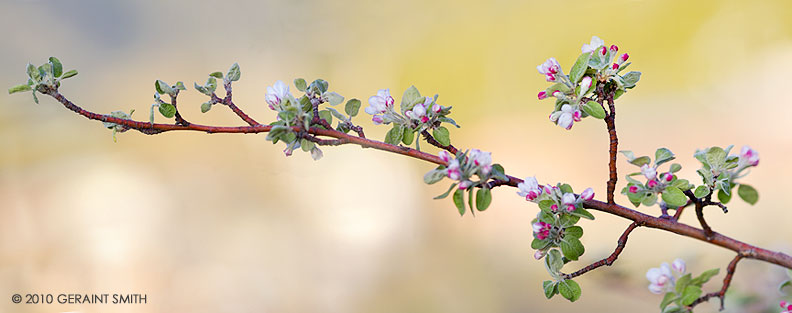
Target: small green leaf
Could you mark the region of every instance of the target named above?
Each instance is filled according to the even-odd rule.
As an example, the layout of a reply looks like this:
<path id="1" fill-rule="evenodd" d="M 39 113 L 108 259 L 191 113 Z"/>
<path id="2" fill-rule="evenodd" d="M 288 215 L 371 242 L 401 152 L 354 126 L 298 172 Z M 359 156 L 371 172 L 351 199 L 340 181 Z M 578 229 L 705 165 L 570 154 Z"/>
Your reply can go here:
<path id="1" fill-rule="evenodd" d="M 8 93 L 11 94 L 19 92 L 31 91 L 32 89 L 29 85 L 25 84 L 20 84 L 22 85 L 17 85 L 8 89 Z"/>
<path id="2" fill-rule="evenodd" d="M 194 83 L 194 87 L 195 89 L 203 94 L 210 96 L 211 96 L 211 92 L 210 92 L 203 86 L 199 85 L 196 83 Z"/>
<path id="3" fill-rule="evenodd" d="M 407 146 L 411 145 L 415 137 L 415 133 L 412 129 L 408 127 L 404 127 L 404 129 L 401 141 Z"/>
<path id="4" fill-rule="evenodd" d="M 706 197 L 710 192 L 710 188 L 705 185 L 700 185 L 695 189 L 694 194 L 695 197 L 700 199 Z"/>
<path id="5" fill-rule="evenodd" d="M 569 236 L 573 237 L 580 238 L 583 236 L 583 231 L 582 227 L 578 226 L 573 226 L 566 228 L 564 231 L 564 237 Z"/>
<path id="6" fill-rule="evenodd" d="M 565 183 L 565 184 L 560 185 L 559 188 L 563 193 L 574 193 L 573 189 L 572 189 L 571 185 Z"/>
<path id="7" fill-rule="evenodd" d="M 32 64 L 28 63 L 27 68 L 26 68 L 28 76 L 35 82 L 40 82 L 41 80 L 41 75 L 38 69 Z"/>
<path id="8" fill-rule="evenodd" d="M 630 161 L 630 163 L 639 167 L 643 165 L 648 164 L 652 161 L 651 160 L 648 156 L 640 156 L 642 157 L 634 158 L 634 159 Z"/>
<path id="9" fill-rule="evenodd" d="M 448 146 L 451 144 L 450 141 L 449 133 L 448 129 L 442 126 L 439 127 L 434 129 L 433 132 L 433 136 L 440 144 L 444 146 Z"/>
<path id="10" fill-rule="evenodd" d="M 351 117 L 353 117 L 357 115 L 361 106 L 361 101 L 353 98 L 353 99 L 348 100 L 345 106 L 345 112 Z"/>
<path id="11" fill-rule="evenodd" d="M 721 203 L 726 204 L 730 201 L 731 197 L 731 195 L 727 193 L 722 190 L 718 190 L 717 196 L 719 200 Z"/>
<path id="12" fill-rule="evenodd" d="M 172 95 L 175 94 L 174 90 L 166 83 L 164 81 L 160 80 L 156 80 L 155 83 L 155 88 L 158 93 L 163 95 L 166 94 Z"/>
<path id="13" fill-rule="evenodd" d="M 532 249 L 537 250 L 541 250 L 545 248 L 552 243 L 551 242 L 549 239 L 547 239 L 539 240 L 538 238 L 534 238 L 532 241 L 531 246 Z"/>
<path id="14" fill-rule="evenodd" d="M 640 79 L 641 75 L 641 72 L 633 71 L 632 71 L 622 76 L 622 78 L 626 88 L 631 88 L 635 86 Z"/>
<path id="15" fill-rule="evenodd" d="M 582 53 L 578 58 L 570 71 L 569 77 L 573 84 L 576 84 L 582 77 L 586 71 L 588 67 L 588 63 L 592 53 Z"/>
<path id="16" fill-rule="evenodd" d="M 692 304 L 695 300 L 699 298 L 702 293 L 702 289 L 700 287 L 692 285 L 688 285 L 684 290 L 681 297 L 681 304 L 686 306 Z"/>
<path id="17" fill-rule="evenodd" d="M 655 164 L 658 166 L 666 162 L 673 160 L 675 157 L 674 155 L 669 149 L 665 148 L 660 148 L 656 150 L 655 157 Z"/>
<path id="18" fill-rule="evenodd" d="M 184 84 L 182 83 L 184 82 L 178 81 L 175 86 L 177 88 L 175 89 L 182 90 L 186 90 L 186 88 Z"/>
<path id="19" fill-rule="evenodd" d="M 393 145 L 397 145 L 402 140 L 403 132 L 403 126 L 395 124 L 394 124 L 392 128 L 388 132 L 386 135 L 385 142 L 386 143 Z"/>
<path id="20" fill-rule="evenodd" d="M 492 199 L 491 192 L 491 190 L 487 188 L 481 188 L 477 191 L 476 196 L 476 207 L 478 211 L 482 211 L 486 210 L 491 203 Z"/>
<path id="21" fill-rule="evenodd" d="M 670 167 L 670 172 L 675 173 L 681 170 L 681 165 L 677 163 L 673 163 Z"/>
<path id="22" fill-rule="evenodd" d="M 217 79 L 222 79 L 223 77 L 223 73 L 219 71 L 211 73 L 210 72 L 209 76 L 214 77 Z"/>
<path id="23" fill-rule="evenodd" d="M 312 150 L 315 146 L 315 143 L 310 141 L 306 139 L 302 139 L 300 143 L 301 148 L 304 152 L 308 152 Z"/>
<path id="24" fill-rule="evenodd" d="M 468 206 L 470 207 L 471 213 L 475 213 L 473 212 L 474 206 L 474 194 L 473 187 L 469 187 L 468 189 L 467 187 L 468 197 Z"/>
<path id="25" fill-rule="evenodd" d="M 702 274 L 695 278 L 691 280 L 690 284 L 693 285 L 700 286 L 707 282 L 713 277 L 718 274 L 720 269 L 716 268 L 715 269 L 711 269 L 704 272 Z"/>
<path id="26" fill-rule="evenodd" d="M 201 112 L 204 113 L 208 112 L 212 107 L 212 103 L 210 102 L 206 102 L 201 105 Z"/>
<path id="27" fill-rule="evenodd" d="M 574 281 L 569 279 L 560 282 L 558 286 L 558 290 L 563 297 L 567 299 L 571 302 L 574 302 L 580 298 L 581 294 L 581 289 L 579 285 Z"/>
<path id="28" fill-rule="evenodd" d="M 63 70 L 62 63 L 55 57 L 50 57 L 48 62 L 52 65 L 53 73 L 54 77 L 59 77 L 63 74 Z"/>
<path id="29" fill-rule="evenodd" d="M 460 216 L 463 216 L 466 210 L 465 211 L 464 198 L 464 190 L 462 189 L 458 189 L 454 192 L 453 197 L 453 201 L 457 208 L 459 212 Z"/>
<path id="30" fill-rule="evenodd" d="M 343 102 L 344 98 L 344 97 L 339 94 L 335 92 L 328 92 L 330 93 L 326 93 L 323 95 L 326 100 L 331 106 L 335 106 Z"/>
<path id="31" fill-rule="evenodd" d="M 738 193 L 739 197 L 748 203 L 752 205 L 754 205 L 758 200 L 758 193 L 752 186 L 745 184 L 740 184 L 738 188 Z"/>
<path id="32" fill-rule="evenodd" d="M 684 206 L 687 202 L 687 198 L 683 192 L 679 188 L 673 187 L 667 187 L 662 194 L 662 198 L 665 203 L 670 207 L 679 207 Z"/>
<path id="33" fill-rule="evenodd" d="M 410 86 L 404 93 L 402 97 L 400 107 L 402 112 L 408 111 L 408 110 L 412 109 L 412 105 L 421 98 L 422 98 L 419 92 L 415 86 Z"/>
<path id="34" fill-rule="evenodd" d="M 689 273 L 682 276 L 678 279 L 677 280 L 675 285 L 675 289 L 677 293 L 682 293 L 689 284 L 690 286 L 692 279 L 692 274 Z"/>
<path id="35" fill-rule="evenodd" d="M 604 110 L 600 104 L 594 101 L 588 101 L 583 107 L 584 112 L 593 117 L 599 119 L 604 119 L 606 115 Z"/>
<path id="36" fill-rule="evenodd" d="M 439 199 L 443 199 L 447 197 L 450 193 L 457 185 L 457 183 L 453 183 L 446 192 L 433 198 L 433 199 L 437 200 Z"/>
<path id="37" fill-rule="evenodd" d="M 585 218 L 590 220 L 594 220 L 595 218 L 592 214 L 585 209 L 581 207 L 577 207 L 574 211 L 568 213 L 574 216 Z"/>
<path id="38" fill-rule="evenodd" d="M 669 292 L 667 293 L 666 293 L 663 299 L 660 304 L 660 309 L 663 310 L 671 303 L 677 300 L 678 298 L 675 292 Z"/>
<path id="39" fill-rule="evenodd" d="M 161 103 L 159 106 L 159 110 L 162 115 L 167 118 L 173 118 L 176 112 L 176 109 L 172 104 L 168 103 Z"/>
<path id="40" fill-rule="evenodd" d="M 294 80 L 295 87 L 300 91 L 304 93 L 307 87 L 307 82 L 302 78 L 298 78 Z"/>
<path id="41" fill-rule="evenodd" d="M 78 71 L 76 70 L 70 70 L 63 74 L 63 77 L 62 75 L 61 79 L 65 79 L 73 77 L 77 75 L 78 73 Z"/>
<path id="42" fill-rule="evenodd" d="M 330 111 L 326 110 L 321 110 L 323 111 L 319 111 L 319 117 L 324 120 L 327 121 L 328 124 L 332 124 L 333 120 L 332 114 Z"/>
<path id="43" fill-rule="evenodd" d="M 574 261 L 578 260 L 579 256 L 585 252 L 585 248 L 579 240 L 578 238 L 570 236 L 571 237 L 565 237 L 560 243 L 560 247 L 564 256 L 568 259 Z"/>
<path id="44" fill-rule="evenodd" d="M 779 292 L 784 293 L 785 293 L 784 290 L 785 289 L 788 287 L 792 286 L 792 280 L 788 280 L 781 283 L 778 288 Z"/>
<path id="45" fill-rule="evenodd" d="M 240 67 L 239 67 L 238 63 L 234 63 L 230 68 L 226 76 L 227 76 L 228 81 L 237 81 L 240 79 L 241 75 Z"/>
<path id="46" fill-rule="evenodd" d="M 544 293 L 547 299 L 549 299 L 559 292 L 558 289 L 558 283 L 553 282 L 548 280 L 543 282 L 543 287 Z"/>

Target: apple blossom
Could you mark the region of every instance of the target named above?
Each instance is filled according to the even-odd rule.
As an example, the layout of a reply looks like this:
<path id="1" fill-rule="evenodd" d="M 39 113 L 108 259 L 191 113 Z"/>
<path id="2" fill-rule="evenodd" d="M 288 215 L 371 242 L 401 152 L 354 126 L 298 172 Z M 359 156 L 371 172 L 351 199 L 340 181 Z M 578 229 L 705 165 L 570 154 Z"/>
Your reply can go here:
<path id="1" fill-rule="evenodd" d="M 537 239 L 542 240 L 546 239 L 550 234 L 550 230 L 552 227 L 552 225 L 541 221 L 537 221 L 539 222 L 533 224 L 532 226 L 534 234 L 535 235 Z"/>
<path id="2" fill-rule="evenodd" d="M 556 59 L 551 57 L 537 67 L 538 73 L 545 75 L 547 82 L 554 82 L 557 80 L 555 75 L 562 71 L 561 70 L 560 65 Z"/>
<path id="3" fill-rule="evenodd" d="M 435 113 L 439 113 L 442 109 L 442 107 L 438 104 L 436 103 L 432 105 L 432 111 Z"/>
<path id="4" fill-rule="evenodd" d="M 547 96 L 547 92 L 546 91 L 542 91 L 538 93 L 538 99 L 541 100 L 545 99 L 549 96 Z"/>
<path id="5" fill-rule="evenodd" d="M 573 109 L 572 105 L 564 104 L 561 108 L 561 110 L 553 112 L 550 116 L 550 120 L 557 123 L 557 125 L 564 128 L 568 130 L 571 129 L 576 118 L 576 111 L 577 113 L 577 119 L 579 120 L 580 112 L 577 108 Z"/>
<path id="6" fill-rule="evenodd" d="M 587 201 L 592 200 L 595 194 L 592 188 L 586 188 L 580 195 L 580 196 L 582 199 Z"/>
<path id="7" fill-rule="evenodd" d="M 779 304 L 783 311 L 780 313 L 792 313 L 792 303 L 790 303 L 786 301 L 780 301 L 780 303 Z"/>
<path id="8" fill-rule="evenodd" d="M 622 62 L 626 62 L 628 60 L 629 56 L 627 53 L 625 53 L 620 56 L 621 63 Z"/>
<path id="9" fill-rule="evenodd" d="M 575 210 L 575 204 L 577 201 L 575 194 L 571 193 L 565 193 L 562 197 L 562 204 L 564 204 L 567 211 L 571 212 Z"/>
<path id="10" fill-rule="evenodd" d="M 449 152 L 445 150 L 441 150 L 438 154 L 438 155 L 441 159 L 442 160 L 447 163 L 451 161 L 452 160 L 452 156 Z"/>
<path id="11" fill-rule="evenodd" d="M 672 273 L 671 269 L 667 263 L 663 263 L 659 268 L 652 268 L 647 271 L 646 276 L 650 283 L 648 287 L 651 293 L 657 294 L 661 294 L 667 291 L 672 291 L 675 283 L 675 278 Z"/>
<path id="12" fill-rule="evenodd" d="M 461 173 L 459 160 L 455 159 L 454 159 L 449 162 L 447 170 L 447 177 L 453 180 L 459 180 L 461 177 Z"/>
<path id="13" fill-rule="evenodd" d="M 655 188 L 658 184 L 659 183 L 655 180 L 651 180 L 647 182 L 647 186 L 650 188 Z"/>
<path id="14" fill-rule="evenodd" d="M 613 63 L 612 65 L 612 69 L 614 70 L 618 70 L 619 69 L 619 65 L 617 63 Z"/>
<path id="15" fill-rule="evenodd" d="M 678 258 L 673 261 L 671 267 L 673 268 L 672 269 L 681 274 L 684 274 L 686 270 L 686 265 L 685 261 L 679 258 Z"/>
<path id="16" fill-rule="evenodd" d="M 673 179 L 674 178 L 672 173 L 671 172 L 667 172 L 660 175 L 660 179 L 665 181 L 666 182 L 671 182 Z"/>
<path id="17" fill-rule="evenodd" d="M 491 152 L 484 152 L 478 149 L 472 149 L 470 152 L 469 157 L 472 161 L 474 165 L 480 167 L 483 175 L 488 175 L 491 170 L 492 165 Z"/>
<path id="18" fill-rule="evenodd" d="M 657 174 L 656 168 L 654 167 L 649 166 L 648 164 L 643 164 L 640 169 L 642 174 L 649 180 L 653 180 L 656 178 Z"/>
<path id="19" fill-rule="evenodd" d="M 602 48 L 600 49 L 600 53 L 603 57 L 604 56 L 607 54 L 608 49 L 604 46 L 602 46 Z"/>
<path id="20" fill-rule="evenodd" d="M 381 113 L 385 113 L 388 108 L 392 107 L 394 103 L 394 99 L 390 94 L 389 89 L 382 89 L 378 91 L 377 95 L 371 96 L 368 100 L 369 106 L 365 108 L 365 112 L 369 114 L 373 115 Z"/>
<path id="21" fill-rule="evenodd" d="M 372 120 L 375 125 L 379 125 L 383 123 L 384 121 L 384 119 L 382 115 L 373 115 L 372 118 Z"/>
<path id="22" fill-rule="evenodd" d="M 541 190 L 535 177 L 528 177 L 522 182 L 518 184 L 519 191 L 516 193 L 523 198 L 524 196 L 527 201 L 531 201 L 535 200 L 542 194 L 542 190 Z"/>
<path id="23" fill-rule="evenodd" d="M 275 110 L 275 106 L 279 105 L 289 94 L 290 96 L 289 87 L 283 81 L 279 80 L 274 83 L 274 86 L 267 86 L 267 92 L 265 95 L 265 101 L 269 104 L 269 108 Z"/>
<path id="24" fill-rule="evenodd" d="M 584 76 L 581 81 L 580 84 L 580 91 L 581 93 L 585 93 L 591 86 L 592 82 L 592 78 L 589 76 Z"/>
<path id="25" fill-rule="evenodd" d="M 459 183 L 458 188 L 464 190 L 471 186 L 472 185 L 472 181 L 468 180 L 464 180 Z"/>
<path id="26" fill-rule="evenodd" d="M 742 164 L 753 166 L 757 166 L 759 163 L 759 156 L 758 152 L 757 152 L 748 146 L 743 146 L 741 150 L 740 157 L 740 161 L 738 161 Z"/>
<path id="27" fill-rule="evenodd" d="M 587 53 L 595 51 L 599 47 L 604 45 L 604 41 L 598 37 L 596 36 L 592 36 L 591 41 L 589 44 L 584 44 L 581 49 L 582 53 Z"/>
<path id="28" fill-rule="evenodd" d="M 546 251 L 541 250 L 537 250 L 534 255 L 534 258 L 537 260 L 539 260 L 543 258 L 547 253 Z"/>
<path id="29" fill-rule="evenodd" d="M 610 50 L 613 54 L 614 53 L 618 52 L 618 46 L 616 45 L 612 45 L 610 46 Z"/>
<path id="30" fill-rule="evenodd" d="M 633 185 L 629 187 L 629 192 L 632 193 L 637 193 L 638 189 L 638 187 Z"/>

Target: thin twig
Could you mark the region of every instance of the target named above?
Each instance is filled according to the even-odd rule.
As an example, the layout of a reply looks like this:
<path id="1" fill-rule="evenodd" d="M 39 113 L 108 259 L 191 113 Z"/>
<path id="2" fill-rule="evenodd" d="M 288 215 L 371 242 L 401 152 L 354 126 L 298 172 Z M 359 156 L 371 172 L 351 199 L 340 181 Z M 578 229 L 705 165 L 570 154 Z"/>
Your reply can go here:
<path id="1" fill-rule="evenodd" d="M 697 299 L 691 304 L 687 308 L 692 308 L 701 303 L 706 302 L 711 298 L 716 297 L 720 299 L 720 311 L 724 310 L 724 306 L 725 294 L 729 287 L 736 269 L 737 263 L 744 257 L 742 253 L 738 253 L 730 263 L 727 267 L 727 273 L 724 278 L 722 288 L 717 292 L 709 293 Z"/>
<path id="2" fill-rule="evenodd" d="M 441 149 L 447 150 L 449 152 L 453 155 L 455 155 L 458 151 L 459 150 L 452 145 L 443 145 L 436 140 L 427 130 L 423 130 L 422 129 L 421 134 L 428 143 L 432 145 Z"/>
<path id="3" fill-rule="evenodd" d="M 563 275 L 565 279 L 570 279 L 581 275 L 585 273 L 603 266 L 611 266 L 616 260 L 625 247 L 628 239 L 629 234 L 636 228 L 640 226 L 637 222 L 632 222 L 622 234 L 619 238 L 617 242 L 617 246 L 612 254 L 608 256 L 608 257 L 593 263 L 577 271 L 570 274 L 565 274 Z"/>

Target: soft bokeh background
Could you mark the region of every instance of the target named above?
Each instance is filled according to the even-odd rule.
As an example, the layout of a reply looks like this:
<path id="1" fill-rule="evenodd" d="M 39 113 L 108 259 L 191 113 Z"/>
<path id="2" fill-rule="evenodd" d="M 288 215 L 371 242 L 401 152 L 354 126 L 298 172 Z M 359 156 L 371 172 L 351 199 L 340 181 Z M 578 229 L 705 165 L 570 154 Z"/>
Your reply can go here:
<path id="1" fill-rule="evenodd" d="M 637 229 L 615 267 L 602 269 L 580 278 L 584 296 L 576 303 L 542 297 L 541 282 L 548 277 L 542 265 L 532 258 L 530 221 L 538 211 L 507 188 L 495 190 L 492 208 L 476 217 L 459 217 L 450 200 L 432 201 L 448 184 L 424 185 L 421 178 L 431 164 L 352 146 L 327 148 L 320 163 L 301 152 L 289 158 L 259 135 L 213 135 L 175 132 L 151 137 L 134 132 L 120 134 L 117 144 L 100 124 L 76 116 L 48 97 L 36 106 L 27 94 L 0 97 L 0 312 L 581 312 L 653 312 L 661 299 L 646 290 L 645 270 L 682 256 L 693 273 L 727 265 L 733 253 L 661 231 Z M 618 101 L 619 147 L 650 155 L 660 145 L 673 150 L 684 167 L 682 175 L 696 181 L 694 149 L 714 145 L 750 145 L 761 152 L 762 164 L 743 180 L 757 187 L 762 198 L 756 207 L 735 200 L 726 216 L 713 208 L 708 221 L 720 232 L 773 249 L 792 251 L 792 215 L 787 205 L 792 147 L 787 119 L 792 113 L 789 74 L 792 70 L 792 1 L 406 1 L 379 3 L 372 1 L 127 1 L 83 0 L 35 1 L 5 0 L 0 3 L 0 26 L 3 30 L 0 84 L 4 88 L 23 82 L 26 62 L 41 63 L 53 54 L 81 74 L 65 83 L 61 91 L 83 107 L 100 112 L 136 109 L 134 117 L 146 120 L 155 79 L 204 82 L 206 74 L 239 62 L 243 74 L 235 89 L 235 101 L 260 122 L 274 119 L 263 100 L 266 86 L 277 80 L 324 78 L 341 95 L 365 99 L 381 88 L 391 88 L 396 96 L 413 83 L 425 94 L 440 93 L 440 103 L 454 106 L 453 116 L 464 128 L 451 130 L 456 147 L 485 149 L 512 174 L 593 187 L 599 196 L 605 195 L 607 139 L 602 122 L 588 119 L 566 132 L 547 121 L 551 103 L 536 101 L 536 93 L 547 85 L 534 66 L 554 55 L 566 70 L 593 34 L 631 54 L 632 69 L 644 72 L 638 87 Z M 780 268 L 749 260 L 741 262 L 727 304 L 727 312 L 776 312 L 781 296 L 773 289 L 782 278 Z M 9 298 L 15 293 L 147 293 L 147 305 L 13 305 Z M 627 221 L 599 213 L 595 222 L 584 221 L 586 253 L 573 269 L 610 254 Z M 180 97 L 181 113 L 194 122 L 240 126 L 242 122 L 221 106 L 204 115 L 198 109 L 203 97 L 193 90 Z M 386 130 L 358 117 L 371 138 L 382 138 Z M 716 312 L 715 300 L 696 311 Z M 721 274 L 706 289 L 719 289 Z M 621 175 L 632 170 L 621 160 Z M 658 215 L 657 207 L 640 210 Z M 682 221 L 696 224 L 691 213 Z"/>

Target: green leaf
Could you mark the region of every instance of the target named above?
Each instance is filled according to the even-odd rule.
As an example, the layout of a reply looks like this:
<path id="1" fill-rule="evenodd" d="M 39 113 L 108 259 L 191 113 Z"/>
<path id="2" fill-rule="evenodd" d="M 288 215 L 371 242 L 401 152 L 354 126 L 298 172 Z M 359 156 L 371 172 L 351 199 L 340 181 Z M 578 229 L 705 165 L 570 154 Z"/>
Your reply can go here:
<path id="1" fill-rule="evenodd" d="M 730 201 L 731 197 L 731 195 L 727 193 L 722 190 L 719 190 L 717 194 L 717 196 L 720 202 L 724 204 L 726 204 Z"/>
<path id="2" fill-rule="evenodd" d="M 178 81 L 175 86 L 177 88 L 175 89 L 182 90 L 186 90 L 186 88 L 183 83 L 184 82 Z"/>
<path id="3" fill-rule="evenodd" d="M 453 183 L 446 192 L 433 198 L 433 199 L 437 200 L 438 199 L 443 199 L 447 197 L 454 188 L 455 187 L 457 186 L 457 183 Z"/>
<path id="4" fill-rule="evenodd" d="M 558 284 L 558 289 L 560 293 L 563 297 L 567 299 L 571 302 L 573 302 L 579 299 L 581 295 L 581 289 L 579 285 L 574 281 L 569 279 L 562 281 Z"/>
<path id="5" fill-rule="evenodd" d="M 210 92 L 203 86 L 199 85 L 196 83 L 194 83 L 194 88 L 201 93 L 206 95 L 211 96 L 211 92 Z"/>
<path id="6" fill-rule="evenodd" d="M 468 206 L 470 207 L 471 213 L 475 213 L 473 212 L 474 206 L 474 196 L 473 187 L 469 187 L 468 189 L 467 187 L 468 195 Z"/>
<path id="7" fill-rule="evenodd" d="M 621 150 L 620 153 L 624 154 L 628 161 L 629 162 L 636 158 L 633 152 L 629 150 Z"/>
<path id="8" fill-rule="evenodd" d="M 78 73 L 78 71 L 76 70 L 70 70 L 63 74 L 63 77 L 62 75 L 61 79 L 65 79 L 73 77 L 77 75 Z"/>
<path id="9" fill-rule="evenodd" d="M 665 148 L 660 148 L 656 150 L 655 157 L 655 164 L 658 166 L 666 162 L 673 160 L 675 157 L 674 155 L 669 149 Z"/>
<path id="10" fill-rule="evenodd" d="M 441 145 L 445 146 L 449 146 L 450 144 L 449 130 L 446 128 L 442 126 L 438 127 L 433 130 L 433 136 Z"/>
<path id="11" fill-rule="evenodd" d="M 710 147 L 704 156 L 704 158 L 708 165 L 712 168 L 718 168 L 724 164 L 727 154 L 722 148 L 718 147 Z"/>
<path id="12" fill-rule="evenodd" d="M 53 73 L 54 77 L 59 77 L 63 74 L 63 70 L 62 63 L 55 57 L 50 57 L 48 62 L 52 65 Z"/>
<path id="13" fill-rule="evenodd" d="M 702 289 L 700 287 L 692 285 L 688 285 L 684 290 L 681 297 L 681 304 L 686 306 L 692 304 L 695 300 L 699 298 L 702 293 Z"/>
<path id="14" fill-rule="evenodd" d="M 691 189 L 692 187 L 688 180 L 684 179 L 675 179 L 671 184 L 671 186 L 678 188 L 683 191 L 685 191 Z"/>
<path id="15" fill-rule="evenodd" d="M 640 156 L 642 157 L 635 158 L 629 162 L 634 165 L 639 166 L 639 167 L 643 165 L 648 164 L 652 161 L 651 160 L 648 156 Z"/>
<path id="16" fill-rule="evenodd" d="M 307 152 L 311 150 L 315 147 L 315 143 L 310 141 L 306 139 L 302 139 L 300 144 L 301 148 L 304 152 Z"/>
<path id="17" fill-rule="evenodd" d="M 662 194 L 662 198 L 665 203 L 670 207 L 679 207 L 684 206 L 687 202 L 687 198 L 683 192 L 678 188 L 670 186 L 665 189 Z"/>
<path id="18" fill-rule="evenodd" d="M 625 88 L 631 88 L 635 86 L 640 79 L 641 75 L 641 72 L 633 71 L 632 71 L 622 76 L 623 81 L 625 84 Z"/>
<path id="19" fill-rule="evenodd" d="M 660 304 L 660 309 L 663 310 L 671 303 L 677 300 L 678 298 L 675 292 L 669 292 L 667 293 L 666 293 L 663 299 Z"/>
<path id="20" fill-rule="evenodd" d="M 446 172 L 442 170 L 438 170 L 436 169 L 430 171 L 425 174 L 423 179 L 426 184 L 433 184 L 440 181 L 441 180 L 446 176 Z"/>
<path id="21" fill-rule="evenodd" d="M 460 189 L 458 189 L 454 192 L 453 197 L 453 201 L 457 208 L 459 212 L 460 216 L 463 216 L 466 210 L 465 211 L 464 198 L 464 190 Z"/>
<path id="22" fill-rule="evenodd" d="M 408 127 L 404 127 L 404 129 L 401 141 L 407 146 L 411 145 L 415 137 L 415 133 L 412 129 Z"/>
<path id="23" fill-rule="evenodd" d="M 563 193 L 575 193 L 570 185 L 565 183 L 565 184 L 560 185 L 559 188 Z"/>
<path id="24" fill-rule="evenodd" d="M 333 121 L 332 114 L 330 111 L 326 110 L 321 110 L 323 111 L 319 111 L 319 116 L 320 118 L 325 120 L 328 124 L 332 124 Z"/>
<path id="25" fill-rule="evenodd" d="M 564 231 L 564 236 L 570 236 L 578 238 L 581 238 L 583 235 L 583 231 L 582 227 L 578 226 L 573 226 L 566 228 Z"/>
<path id="26" fill-rule="evenodd" d="M 476 196 L 476 207 L 478 211 L 482 211 L 486 210 L 491 203 L 492 199 L 491 192 L 491 190 L 487 188 L 481 188 L 477 191 Z"/>
<path id="27" fill-rule="evenodd" d="M 598 103 L 594 101 L 588 101 L 583 107 L 583 111 L 587 113 L 589 115 L 595 118 L 600 119 L 604 119 L 605 117 L 605 112 L 601 105 Z"/>
<path id="28" fill-rule="evenodd" d="M 230 68 L 226 76 L 227 76 L 228 81 L 237 81 L 240 79 L 241 75 L 240 67 L 239 67 L 238 63 L 234 63 Z"/>
<path id="29" fill-rule="evenodd" d="M 752 186 L 745 184 L 740 184 L 738 188 L 738 194 L 740 198 L 752 205 L 754 205 L 758 200 L 758 193 Z"/>
<path id="30" fill-rule="evenodd" d="M 588 67 L 588 63 L 592 53 L 582 53 L 578 58 L 570 71 L 569 77 L 573 84 L 575 84 L 580 81 L 580 80 L 586 71 Z"/>
<path id="31" fill-rule="evenodd" d="M 161 80 L 156 80 L 155 83 L 155 87 L 156 91 L 160 94 L 165 94 L 174 95 L 175 93 L 173 89 L 168 84 Z"/>
<path id="32" fill-rule="evenodd" d="M 694 194 L 695 197 L 700 199 L 706 197 L 710 192 L 710 190 L 708 186 L 704 185 L 700 185 L 695 189 Z"/>
<path id="33" fill-rule="evenodd" d="M 548 239 L 539 240 L 538 238 L 534 238 L 531 244 L 531 248 L 535 250 L 540 250 L 544 249 L 549 245 L 551 244 L 551 241 Z"/>
<path id="34" fill-rule="evenodd" d="M 219 71 L 211 73 L 208 75 L 214 77 L 217 79 L 222 79 L 223 77 L 223 73 Z"/>
<path id="35" fill-rule="evenodd" d="M 578 260 L 579 256 L 585 252 L 585 248 L 579 240 L 578 238 L 570 236 L 571 237 L 565 237 L 560 243 L 560 247 L 564 256 L 568 259 L 574 261 Z"/>
<path id="36" fill-rule="evenodd" d="M 353 99 L 348 100 L 345 106 L 345 112 L 351 117 L 353 117 L 357 115 L 361 106 L 361 101 L 353 98 Z"/>
<path id="37" fill-rule="evenodd" d="M 19 92 L 31 91 L 32 89 L 29 85 L 25 84 L 20 84 L 22 85 L 17 85 L 8 89 L 8 93 L 11 94 Z"/>
<path id="38" fill-rule="evenodd" d="M 410 86 L 403 94 L 400 107 L 402 112 L 410 110 L 415 102 L 421 100 L 421 96 L 419 92 L 415 86 Z"/>
<path id="39" fill-rule="evenodd" d="M 29 77 L 35 82 L 40 82 L 41 80 L 41 75 L 38 69 L 32 64 L 28 63 L 26 70 Z"/>
<path id="40" fill-rule="evenodd" d="M 392 145 L 396 145 L 400 142 L 401 142 L 403 134 L 403 126 L 395 124 L 394 124 L 392 128 L 390 129 L 386 135 L 385 139 L 385 143 L 387 143 Z"/>
<path id="41" fill-rule="evenodd" d="M 327 101 L 331 106 L 335 106 L 343 102 L 344 98 L 344 97 L 339 94 L 335 92 L 328 92 L 330 93 L 326 93 L 323 95 Z"/>
<path id="42" fill-rule="evenodd" d="M 581 207 L 580 207 L 578 208 L 577 208 L 573 211 L 567 213 L 569 214 L 580 217 L 585 218 L 590 220 L 594 220 L 595 218 L 592 214 L 585 209 Z"/>
<path id="43" fill-rule="evenodd" d="M 294 84 L 299 91 L 304 92 L 306 92 L 305 91 L 307 87 L 307 82 L 302 78 L 298 78 L 294 80 Z"/>
<path id="44" fill-rule="evenodd" d="M 792 280 L 789 280 L 782 282 L 778 287 L 779 292 L 784 293 L 785 293 L 784 290 L 786 288 L 792 286 Z"/>
<path id="45" fill-rule="evenodd" d="M 673 163 L 670 167 L 670 172 L 675 173 L 681 170 L 681 165 L 677 163 Z"/>
<path id="46" fill-rule="evenodd" d="M 204 113 L 208 112 L 212 107 L 212 103 L 210 102 L 206 102 L 201 105 L 201 112 Z"/>
<path id="47" fill-rule="evenodd" d="M 688 285 L 690 285 L 692 278 L 692 274 L 688 273 L 677 279 L 675 286 L 675 289 L 677 293 L 682 293 Z"/>
<path id="48" fill-rule="evenodd" d="M 558 287 L 558 283 L 553 282 L 548 280 L 543 282 L 543 287 L 544 293 L 547 299 L 549 299 L 559 292 Z"/>
<path id="49" fill-rule="evenodd" d="M 171 118 L 175 116 L 176 110 L 175 106 L 169 103 L 161 103 L 159 106 L 159 110 L 162 115 L 167 118 Z"/>
<path id="50" fill-rule="evenodd" d="M 695 278 L 691 280 L 690 284 L 693 285 L 700 286 L 707 282 L 713 277 L 718 274 L 720 269 L 716 268 L 715 269 L 711 269 L 704 272 L 702 274 Z"/>

